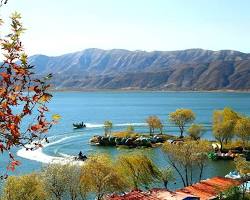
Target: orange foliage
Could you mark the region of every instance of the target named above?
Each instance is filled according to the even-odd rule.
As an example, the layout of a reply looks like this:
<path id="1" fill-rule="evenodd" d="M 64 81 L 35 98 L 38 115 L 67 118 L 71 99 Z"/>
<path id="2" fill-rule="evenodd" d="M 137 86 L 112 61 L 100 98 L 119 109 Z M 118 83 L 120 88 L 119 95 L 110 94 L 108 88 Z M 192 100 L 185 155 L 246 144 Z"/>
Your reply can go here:
<path id="1" fill-rule="evenodd" d="M 21 17 L 19 13 L 14 13 L 11 17 L 12 22 L 11 27 L 12 33 L 7 36 L 3 39 L 0 38 L 0 44 L 4 58 L 0 66 L 0 152 L 8 151 L 10 160 L 7 169 L 10 170 L 14 170 L 16 166 L 20 165 L 20 162 L 15 159 L 11 152 L 12 146 L 21 147 L 25 147 L 28 151 L 42 146 L 41 142 L 44 138 L 47 142 L 46 133 L 57 120 L 53 119 L 50 121 L 46 119 L 45 114 L 49 111 L 46 104 L 53 96 L 47 92 L 49 86 L 46 82 L 49 78 L 34 78 L 33 66 L 28 63 L 28 56 L 25 54 L 24 49 L 20 40 L 20 36 L 24 29 L 20 21 Z M 28 117 L 30 120 L 30 124 L 23 124 L 23 119 Z M 34 147 L 27 147 L 26 144 L 34 144 Z"/>

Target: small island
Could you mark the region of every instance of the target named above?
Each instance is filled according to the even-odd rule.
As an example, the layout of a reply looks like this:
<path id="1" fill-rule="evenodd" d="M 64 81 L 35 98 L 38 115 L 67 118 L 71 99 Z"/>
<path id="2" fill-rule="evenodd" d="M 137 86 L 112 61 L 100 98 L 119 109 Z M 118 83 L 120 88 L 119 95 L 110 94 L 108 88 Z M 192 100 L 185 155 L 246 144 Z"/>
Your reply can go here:
<path id="1" fill-rule="evenodd" d="M 152 135 L 138 134 L 140 133 L 127 134 L 126 130 L 121 132 L 116 132 L 111 136 L 100 136 L 98 135 L 94 136 L 90 139 L 90 143 L 95 145 L 104 146 L 126 146 L 130 148 L 143 147 L 156 147 L 170 139 L 173 139 L 177 137 L 169 135 L 163 134 L 159 134 L 151 136 Z"/>
<path id="2" fill-rule="evenodd" d="M 110 132 L 113 127 L 113 123 L 110 121 L 105 121 L 104 124 L 104 136 L 97 135 L 93 136 L 90 140 L 90 143 L 94 145 L 105 146 L 121 146 L 130 148 L 145 147 L 156 147 L 170 139 L 177 139 L 177 137 L 172 135 L 164 134 L 163 133 L 162 128 L 163 130 L 163 125 L 160 119 L 156 116 L 149 116 L 146 121 L 149 127 L 149 134 L 135 132 L 134 128 L 135 127 L 131 125 L 127 126 L 127 130 L 125 130 L 117 132 Z M 155 134 L 155 129 L 159 129 L 159 133 Z"/>
<path id="3" fill-rule="evenodd" d="M 203 141 L 207 143 L 209 147 L 207 151 L 207 157 L 213 161 L 220 160 L 232 160 L 238 156 L 242 156 L 249 160 L 250 160 L 250 152 L 248 140 L 249 135 L 248 133 L 249 119 L 243 116 L 229 108 L 225 108 L 222 110 L 214 111 L 212 128 L 214 137 L 217 140 L 211 140 L 201 139 L 206 130 L 203 125 L 193 123 L 196 117 L 194 112 L 189 109 L 179 109 L 169 114 L 169 121 L 179 128 L 180 134 L 179 136 L 163 133 L 163 124 L 160 118 L 156 116 L 150 116 L 145 120 L 149 130 L 149 133 L 142 133 L 136 132 L 134 126 L 130 125 L 127 126 L 126 130 L 112 132 L 113 124 L 111 121 L 104 121 L 104 135 L 94 135 L 90 140 L 91 145 L 130 148 L 151 148 L 158 147 L 165 143 L 173 144 L 188 143 L 194 141 L 198 143 Z M 225 122 L 218 121 L 221 117 L 228 118 Z M 186 131 L 184 130 L 189 123 L 190 125 Z M 241 140 L 234 140 L 232 139 L 237 137 Z M 234 135 L 235 131 L 239 134 Z M 185 131 L 186 135 L 183 135 Z"/>

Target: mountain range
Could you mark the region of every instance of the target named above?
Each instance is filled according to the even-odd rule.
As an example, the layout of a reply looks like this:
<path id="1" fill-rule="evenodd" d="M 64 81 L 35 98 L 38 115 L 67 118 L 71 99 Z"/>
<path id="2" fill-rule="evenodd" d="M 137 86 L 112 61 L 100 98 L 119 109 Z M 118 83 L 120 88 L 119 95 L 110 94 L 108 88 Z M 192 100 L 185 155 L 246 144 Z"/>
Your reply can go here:
<path id="1" fill-rule="evenodd" d="M 199 49 L 191 49 L 176 51 L 154 51 L 150 52 L 142 51 L 132 51 L 120 49 L 106 50 L 92 48 L 77 52 L 54 57 L 43 55 L 34 55 L 29 58 L 30 63 L 35 66 L 36 73 L 40 75 L 44 75 L 49 73 L 53 73 L 53 78 L 52 83 L 56 89 L 78 89 L 82 90 L 103 89 L 123 89 L 162 90 L 250 90 L 250 54 L 244 53 L 238 51 L 228 50 L 215 51 Z"/>

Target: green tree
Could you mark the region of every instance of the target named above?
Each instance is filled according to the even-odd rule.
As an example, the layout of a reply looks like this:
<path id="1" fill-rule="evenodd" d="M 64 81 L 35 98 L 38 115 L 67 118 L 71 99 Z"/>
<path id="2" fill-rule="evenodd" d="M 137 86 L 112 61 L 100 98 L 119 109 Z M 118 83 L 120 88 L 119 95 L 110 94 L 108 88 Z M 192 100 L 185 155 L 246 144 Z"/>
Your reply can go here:
<path id="1" fill-rule="evenodd" d="M 3 193 L 1 199 L 2 200 L 46 200 L 50 197 L 49 196 L 46 191 L 44 184 L 41 178 L 38 174 L 32 173 L 32 174 L 20 176 L 11 176 L 9 177 L 4 185 Z"/>
<path id="2" fill-rule="evenodd" d="M 83 172 L 80 172 L 80 180 L 79 191 L 79 195 L 81 199 L 82 200 L 88 200 L 89 194 L 91 190 L 91 186 L 89 185 L 87 180 L 85 179 L 87 178 L 83 178 L 82 180 L 83 175 L 84 176 L 86 175 L 81 173 Z"/>
<path id="3" fill-rule="evenodd" d="M 239 114 L 229 108 L 225 108 L 222 110 L 218 110 L 214 111 L 213 116 L 213 125 L 212 127 L 214 136 L 216 140 L 220 143 L 221 147 L 222 150 L 223 148 L 223 143 L 226 143 L 231 140 L 234 136 L 234 128 L 236 123 L 240 118 Z"/>
<path id="4" fill-rule="evenodd" d="M 209 142 L 203 141 L 185 141 L 185 143 L 172 144 L 170 143 L 164 143 L 163 148 L 163 150 L 168 159 L 169 164 L 170 164 L 180 177 L 182 181 L 184 187 L 188 186 L 192 184 L 197 180 L 201 180 L 205 164 L 208 159 L 207 154 L 210 150 L 211 148 Z"/>
<path id="5" fill-rule="evenodd" d="M 119 169 L 124 176 L 128 181 L 130 183 L 131 183 L 133 188 L 137 189 L 141 187 L 143 187 L 147 188 L 154 182 L 159 179 L 160 172 L 156 165 L 146 156 L 141 154 L 133 153 L 135 154 L 124 154 L 119 156 L 117 163 L 117 165 Z"/>
<path id="6" fill-rule="evenodd" d="M 168 183 L 175 180 L 174 173 L 173 174 L 173 169 L 169 167 L 167 168 L 160 169 L 160 181 L 162 181 L 164 185 L 165 188 L 168 189 Z"/>
<path id="7" fill-rule="evenodd" d="M 243 199 L 250 199 L 246 197 L 247 183 L 248 179 L 249 181 L 249 177 L 248 175 L 250 172 L 250 162 L 248 161 L 244 158 L 240 156 L 234 159 L 235 167 L 236 165 L 236 170 L 241 174 L 242 178 L 243 182 L 244 181 L 241 187 L 242 200 Z"/>
<path id="8" fill-rule="evenodd" d="M 124 177 L 120 174 L 118 170 L 113 164 L 111 158 L 107 155 L 102 154 L 104 155 L 95 155 L 87 159 L 85 164 L 82 166 L 81 173 L 81 183 L 87 186 L 88 186 L 90 192 L 94 193 L 96 196 L 96 200 L 100 200 L 104 198 L 105 194 L 116 192 L 120 192 L 126 190 L 128 187 L 128 183 Z"/>
<path id="9" fill-rule="evenodd" d="M 127 128 L 128 133 L 133 133 L 134 131 L 134 126 L 132 125 L 128 125 Z"/>
<path id="10" fill-rule="evenodd" d="M 105 136 L 107 136 L 111 135 L 111 131 L 113 126 L 113 123 L 110 121 L 105 121 L 104 124 L 104 130 Z"/>
<path id="11" fill-rule="evenodd" d="M 146 120 L 147 123 L 149 128 L 150 134 L 150 135 L 154 134 L 155 129 L 157 129 L 162 130 L 163 126 L 161 120 L 156 116 L 149 116 Z"/>
<path id="12" fill-rule="evenodd" d="M 180 136 L 182 139 L 186 124 L 189 123 L 193 122 L 195 119 L 195 115 L 192 110 L 188 109 L 178 109 L 174 112 L 172 112 L 169 114 L 169 118 L 170 122 L 174 123 L 180 130 Z"/>
<path id="13" fill-rule="evenodd" d="M 244 117 L 240 119 L 236 122 L 236 124 L 234 130 L 237 137 L 241 139 L 243 147 L 245 148 L 246 146 L 250 140 L 250 118 Z"/>
<path id="14" fill-rule="evenodd" d="M 71 200 L 76 200 L 79 193 L 80 181 L 80 177 L 79 175 L 80 171 L 76 166 L 68 164 L 63 165 L 59 164 L 51 164 L 42 170 L 42 177 L 44 181 L 46 187 L 46 191 L 48 191 L 52 198 L 57 200 L 61 200 L 68 195 L 70 195 Z"/>
<path id="15" fill-rule="evenodd" d="M 226 191 L 221 193 L 217 199 L 220 200 L 250 200 L 250 198 L 245 196 L 245 194 L 243 194 L 242 188 L 238 186 L 238 187 L 236 186 L 234 187 L 232 187 L 227 190 Z"/>
<path id="16" fill-rule="evenodd" d="M 204 134 L 205 130 L 203 126 L 204 125 L 197 124 L 193 124 L 188 128 L 187 132 L 190 137 L 194 140 L 199 140 L 202 136 Z"/>
<path id="17" fill-rule="evenodd" d="M 164 126 L 163 126 L 162 122 L 161 122 L 158 127 L 161 135 L 163 134 L 163 130 Z"/>
<path id="18" fill-rule="evenodd" d="M 69 195 L 70 199 L 71 200 L 77 200 L 81 193 L 83 189 L 81 187 L 80 174 L 81 170 L 79 166 L 69 164 L 65 164 L 67 165 L 59 166 L 63 168 L 63 172 L 66 176 L 67 174 L 65 185 L 67 186 L 66 190 Z"/>
<path id="19" fill-rule="evenodd" d="M 241 175 L 245 176 L 250 173 L 250 162 L 248 161 L 244 158 L 240 156 L 238 158 L 237 156 L 234 160 L 235 165 L 237 170 Z"/>

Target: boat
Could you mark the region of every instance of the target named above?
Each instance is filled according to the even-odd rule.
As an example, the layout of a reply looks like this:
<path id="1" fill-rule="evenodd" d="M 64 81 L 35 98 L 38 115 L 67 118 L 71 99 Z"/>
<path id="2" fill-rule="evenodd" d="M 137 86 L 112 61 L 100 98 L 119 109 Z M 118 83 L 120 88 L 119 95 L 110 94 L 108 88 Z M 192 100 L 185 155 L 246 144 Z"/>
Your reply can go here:
<path id="1" fill-rule="evenodd" d="M 80 123 L 73 123 L 74 130 L 75 129 L 85 128 L 87 126 L 82 122 Z"/>
<path id="2" fill-rule="evenodd" d="M 225 176 L 226 178 L 237 179 L 241 179 L 242 177 L 238 171 L 230 171 L 232 172 L 228 172 L 230 173 Z"/>
<path id="3" fill-rule="evenodd" d="M 80 151 L 77 157 L 74 157 L 76 161 L 84 161 L 88 158 L 87 157 L 86 155 L 82 155 L 84 154 Z"/>

